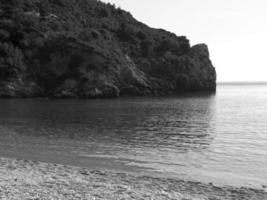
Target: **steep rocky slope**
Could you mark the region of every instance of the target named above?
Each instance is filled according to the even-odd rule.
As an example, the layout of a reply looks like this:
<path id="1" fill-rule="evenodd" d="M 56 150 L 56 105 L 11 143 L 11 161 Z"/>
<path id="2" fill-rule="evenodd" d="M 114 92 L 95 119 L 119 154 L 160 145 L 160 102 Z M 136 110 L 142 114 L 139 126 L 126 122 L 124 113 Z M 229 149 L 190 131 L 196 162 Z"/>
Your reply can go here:
<path id="1" fill-rule="evenodd" d="M 195 45 L 191 47 L 187 38 L 183 36 L 178 37 L 174 34 L 164 30 L 151 28 L 135 20 L 130 13 L 124 11 L 110 4 L 106 4 L 95 0 L 0 0 L 0 97 L 35 97 L 39 96 L 62 97 L 82 97 L 86 98 L 109 97 L 114 97 L 126 95 L 161 95 L 203 90 L 210 91 L 216 91 L 216 73 L 209 58 L 208 47 L 204 44 Z"/>

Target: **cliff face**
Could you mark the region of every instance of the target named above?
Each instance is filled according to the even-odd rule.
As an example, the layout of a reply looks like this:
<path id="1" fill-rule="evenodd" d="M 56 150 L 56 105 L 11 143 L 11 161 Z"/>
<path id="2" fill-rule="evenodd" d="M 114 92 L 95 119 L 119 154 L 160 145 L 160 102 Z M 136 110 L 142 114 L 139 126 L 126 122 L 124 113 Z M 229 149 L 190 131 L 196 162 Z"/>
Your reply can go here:
<path id="1" fill-rule="evenodd" d="M 190 47 L 188 39 L 183 36 L 179 37 L 172 33 L 159 29 L 153 29 L 135 20 L 131 14 L 113 6 L 94 0 L 1 0 L 0 5 L 0 96 L 13 97 L 34 97 L 39 96 L 96 98 L 101 97 L 114 97 L 126 95 L 160 95 L 202 90 L 215 91 L 216 87 L 216 73 L 209 58 L 209 52 L 206 44 L 201 44 Z"/>

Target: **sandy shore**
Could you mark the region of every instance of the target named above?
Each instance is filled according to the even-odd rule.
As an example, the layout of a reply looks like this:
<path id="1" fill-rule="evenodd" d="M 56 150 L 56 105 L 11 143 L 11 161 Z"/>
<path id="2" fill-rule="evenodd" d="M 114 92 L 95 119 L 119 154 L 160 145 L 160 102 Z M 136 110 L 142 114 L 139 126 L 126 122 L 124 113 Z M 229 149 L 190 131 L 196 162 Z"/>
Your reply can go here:
<path id="1" fill-rule="evenodd" d="M 261 190 L 256 190 L 247 188 L 217 187 L 211 184 L 206 184 L 188 181 L 140 176 L 121 173 L 110 172 L 91 170 L 77 167 L 67 166 L 22 160 L 11 159 L 7 158 L 0 158 L 0 199 L 21 200 L 27 199 L 36 200 L 67 200 L 86 199 L 90 200 L 105 199 L 109 200 L 116 199 L 136 199 L 159 200 L 169 199 L 184 200 L 249 200 L 263 200 L 267 199 L 267 193 Z"/>

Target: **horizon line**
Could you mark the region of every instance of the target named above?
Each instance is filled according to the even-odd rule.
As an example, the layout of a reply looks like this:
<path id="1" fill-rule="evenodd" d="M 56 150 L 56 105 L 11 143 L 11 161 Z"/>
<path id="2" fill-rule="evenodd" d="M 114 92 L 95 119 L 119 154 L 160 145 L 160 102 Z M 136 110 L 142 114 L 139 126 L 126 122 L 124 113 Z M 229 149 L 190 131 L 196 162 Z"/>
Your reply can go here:
<path id="1" fill-rule="evenodd" d="M 217 84 L 267 84 L 267 81 L 218 81 Z"/>

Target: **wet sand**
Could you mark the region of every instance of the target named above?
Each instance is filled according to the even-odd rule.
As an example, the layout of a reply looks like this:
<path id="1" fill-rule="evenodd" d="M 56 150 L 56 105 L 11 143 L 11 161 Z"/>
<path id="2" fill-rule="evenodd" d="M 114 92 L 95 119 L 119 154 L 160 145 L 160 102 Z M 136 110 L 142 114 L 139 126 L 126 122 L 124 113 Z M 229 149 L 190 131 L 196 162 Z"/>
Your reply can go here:
<path id="1" fill-rule="evenodd" d="M 250 189 L 251 188 L 219 187 L 212 184 L 208 184 L 167 178 L 159 178 L 136 175 L 132 174 L 93 170 L 77 167 L 54 164 L 24 160 L 20 160 L 7 158 L 0 158 L 0 199 L 25 200 L 23 199 L 42 200 L 75 200 L 86 199 L 90 200 L 105 199 L 110 200 L 125 199 L 123 200 L 132 199 L 163 200 L 167 199 L 184 200 L 262 200 L 267 200 L 267 193 L 262 190 Z"/>

